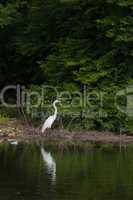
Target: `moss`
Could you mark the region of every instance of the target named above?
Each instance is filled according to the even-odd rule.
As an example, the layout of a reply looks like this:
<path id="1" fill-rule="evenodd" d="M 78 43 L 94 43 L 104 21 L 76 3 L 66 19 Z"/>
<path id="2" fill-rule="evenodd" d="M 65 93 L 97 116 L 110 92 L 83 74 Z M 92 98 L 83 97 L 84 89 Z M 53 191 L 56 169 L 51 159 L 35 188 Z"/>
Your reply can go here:
<path id="1" fill-rule="evenodd" d="M 8 122 L 9 120 L 10 119 L 6 116 L 2 115 L 0 115 L 0 123 L 3 124 Z"/>

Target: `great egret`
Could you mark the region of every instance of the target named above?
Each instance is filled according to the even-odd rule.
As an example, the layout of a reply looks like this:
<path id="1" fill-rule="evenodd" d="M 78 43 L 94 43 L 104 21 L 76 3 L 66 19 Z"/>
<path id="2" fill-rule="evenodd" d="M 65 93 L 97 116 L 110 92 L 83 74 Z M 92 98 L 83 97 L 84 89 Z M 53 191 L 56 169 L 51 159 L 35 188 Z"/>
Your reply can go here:
<path id="1" fill-rule="evenodd" d="M 51 127 L 55 120 L 57 116 L 57 110 L 56 103 L 61 102 L 59 100 L 55 100 L 53 103 L 53 108 L 54 106 L 55 111 L 53 115 L 47 118 L 42 127 L 41 132 L 44 133 L 46 129 L 51 128 Z"/>

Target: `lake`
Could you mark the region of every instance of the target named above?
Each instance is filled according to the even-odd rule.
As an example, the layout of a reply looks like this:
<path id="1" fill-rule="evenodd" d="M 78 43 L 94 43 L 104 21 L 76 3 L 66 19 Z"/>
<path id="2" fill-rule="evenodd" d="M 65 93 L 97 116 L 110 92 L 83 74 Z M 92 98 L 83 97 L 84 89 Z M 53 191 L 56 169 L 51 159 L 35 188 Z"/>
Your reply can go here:
<path id="1" fill-rule="evenodd" d="M 45 144 L 43 147 L 33 144 L 22 144 L 14 146 L 6 144 L 0 146 L 0 200 L 116 200 L 128 200 L 133 199 L 133 148 L 127 148 L 126 151 L 120 152 L 115 150 L 113 151 L 104 151 L 100 150 L 84 152 L 66 152 L 54 151 L 49 148 L 45 149 Z"/>

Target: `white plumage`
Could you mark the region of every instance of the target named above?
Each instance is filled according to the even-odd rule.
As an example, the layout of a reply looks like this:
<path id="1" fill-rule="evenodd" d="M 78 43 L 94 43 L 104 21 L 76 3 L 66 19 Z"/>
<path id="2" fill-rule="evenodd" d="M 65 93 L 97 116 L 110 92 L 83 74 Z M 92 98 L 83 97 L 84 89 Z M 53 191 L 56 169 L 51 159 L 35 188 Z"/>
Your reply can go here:
<path id="1" fill-rule="evenodd" d="M 56 100 L 53 102 L 53 106 L 55 110 L 55 111 L 53 115 L 47 118 L 42 127 L 42 128 L 41 132 L 44 133 L 46 129 L 51 128 L 53 123 L 54 123 L 55 120 L 57 116 L 57 108 L 55 104 L 59 102 L 60 101 Z"/>
<path id="2" fill-rule="evenodd" d="M 48 117 L 43 125 L 42 129 L 42 133 L 44 133 L 44 132 L 47 128 L 51 128 L 52 125 L 55 119 L 53 116 L 49 116 L 51 117 Z"/>

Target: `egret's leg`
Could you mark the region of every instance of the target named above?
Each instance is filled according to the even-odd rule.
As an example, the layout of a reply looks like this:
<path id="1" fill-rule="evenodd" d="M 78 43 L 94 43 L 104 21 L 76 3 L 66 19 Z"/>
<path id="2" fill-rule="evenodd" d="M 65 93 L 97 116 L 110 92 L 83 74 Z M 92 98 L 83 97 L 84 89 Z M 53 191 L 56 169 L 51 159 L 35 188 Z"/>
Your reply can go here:
<path id="1" fill-rule="evenodd" d="M 46 129 L 44 133 L 45 135 L 46 138 L 48 135 L 48 130 L 50 129 Z"/>

